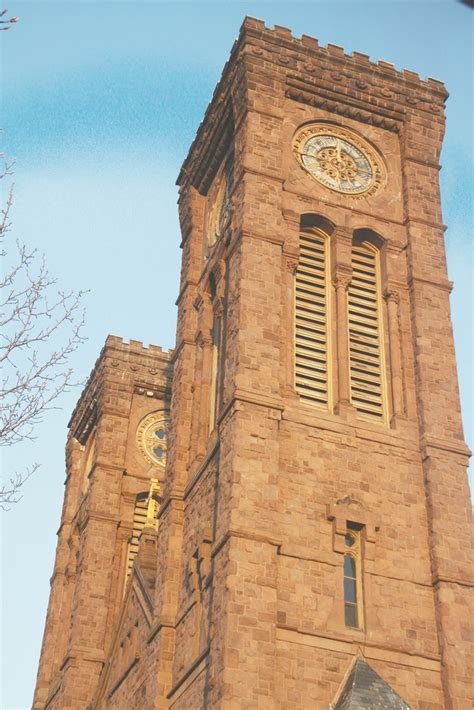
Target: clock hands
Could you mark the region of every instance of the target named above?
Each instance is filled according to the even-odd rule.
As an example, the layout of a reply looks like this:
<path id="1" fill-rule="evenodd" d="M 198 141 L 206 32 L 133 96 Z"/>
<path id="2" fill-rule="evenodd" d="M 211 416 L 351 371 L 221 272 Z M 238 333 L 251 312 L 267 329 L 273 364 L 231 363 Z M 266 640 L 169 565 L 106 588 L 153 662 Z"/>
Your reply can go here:
<path id="1" fill-rule="evenodd" d="M 313 154 L 302 152 L 301 151 L 300 156 L 304 158 L 304 157 L 309 158 L 313 160 L 318 160 L 318 154 Z M 366 175 L 371 176 L 372 172 L 369 170 L 364 170 L 358 167 L 357 172 L 358 175 Z"/>

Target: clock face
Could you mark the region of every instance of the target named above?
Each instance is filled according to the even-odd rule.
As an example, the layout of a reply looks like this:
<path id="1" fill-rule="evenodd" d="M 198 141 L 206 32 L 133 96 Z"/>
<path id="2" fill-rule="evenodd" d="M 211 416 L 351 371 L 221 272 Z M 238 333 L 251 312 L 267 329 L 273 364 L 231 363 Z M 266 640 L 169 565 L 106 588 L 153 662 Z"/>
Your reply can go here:
<path id="1" fill-rule="evenodd" d="M 229 217 L 231 209 L 230 198 L 230 178 L 229 180 L 230 167 L 228 166 L 219 176 L 210 196 L 208 207 L 207 231 L 208 245 L 212 247 L 222 234 Z"/>
<path id="2" fill-rule="evenodd" d="M 298 131 L 294 141 L 294 150 L 297 158 L 301 165 L 313 178 L 326 187 L 337 192 L 354 195 L 360 195 L 364 193 L 373 194 L 383 182 L 384 174 L 382 161 L 371 146 L 363 139 L 352 131 L 327 124 L 313 124 Z"/>
<path id="3" fill-rule="evenodd" d="M 148 461 L 156 466 L 164 468 L 166 464 L 167 450 L 167 436 L 169 421 L 165 412 L 154 412 L 145 417 L 140 423 L 137 432 L 136 439 L 138 448 Z"/>
<path id="4" fill-rule="evenodd" d="M 208 221 L 208 242 L 209 246 L 213 245 L 221 235 L 223 223 L 224 202 L 226 191 L 226 185 L 225 174 L 223 174 L 218 184 L 217 190 L 210 205 Z"/>

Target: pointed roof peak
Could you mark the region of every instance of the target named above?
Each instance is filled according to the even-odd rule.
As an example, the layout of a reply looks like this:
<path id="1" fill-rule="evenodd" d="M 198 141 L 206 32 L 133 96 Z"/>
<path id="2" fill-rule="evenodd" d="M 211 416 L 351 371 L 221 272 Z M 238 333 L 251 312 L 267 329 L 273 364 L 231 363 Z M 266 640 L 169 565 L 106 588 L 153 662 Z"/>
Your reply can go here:
<path id="1" fill-rule="evenodd" d="M 391 687 L 365 660 L 362 655 L 357 655 L 344 681 L 336 702 L 333 706 L 333 710 L 362 710 L 370 708 L 384 710 L 412 710 L 409 706 Z"/>

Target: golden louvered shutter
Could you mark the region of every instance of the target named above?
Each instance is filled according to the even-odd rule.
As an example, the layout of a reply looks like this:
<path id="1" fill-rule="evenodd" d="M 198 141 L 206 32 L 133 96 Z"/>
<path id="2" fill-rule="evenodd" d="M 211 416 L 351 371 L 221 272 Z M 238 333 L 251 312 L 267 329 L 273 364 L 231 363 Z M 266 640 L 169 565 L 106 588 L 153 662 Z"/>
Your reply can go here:
<path id="1" fill-rule="evenodd" d="M 126 579 L 129 577 L 133 564 L 135 558 L 138 551 L 139 536 L 145 525 L 147 520 L 148 499 L 146 493 L 143 497 L 137 498 L 134 511 L 132 536 L 129 542 L 127 556 Z"/>
<path id="2" fill-rule="evenodd" d="M 348 309 L 350 360 L 351 401 L 353 405 L 363 417 L 382 421 L 384 417 L 384 382 L 381 301 L 379 278 L 379 252 L 366 242 L 352 247 L 352 260 L 353 276 L 348 291 Z"/>
<path id="3" fill-rule="evenodd" d="M 328 286 L 328 272 L 327 237 L 322 231 L 315 229 L 302 232 L 300 236 L 300 256 L 296 273 L 295 302 L 295 387 L 303 403 L 329 408 L 329 364 L 328 303 L 329 299 Z"/>

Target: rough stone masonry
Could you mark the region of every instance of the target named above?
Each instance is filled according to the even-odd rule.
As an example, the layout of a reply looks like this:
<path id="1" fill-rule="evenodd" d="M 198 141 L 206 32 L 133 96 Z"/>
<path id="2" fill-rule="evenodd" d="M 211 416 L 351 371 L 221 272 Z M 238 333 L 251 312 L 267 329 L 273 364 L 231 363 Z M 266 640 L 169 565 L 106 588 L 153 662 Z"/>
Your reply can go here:
<path id="1" fill-rule="evenodd" d="M 438 176 L 447 92 L 442 83 L 330 45 L 246 18 L 179 176 L 182 260 L 176 345 L 173 352 L 110 336 L 71 419 L 67 451 L 66 491 L 34 704 L 34 709 L 286 709 L 387 707 L 420 710 L 466 710 L 474 706 L 471 512 L 466 474 L 469 452 L 463 439 L 450 312 Z"/>

